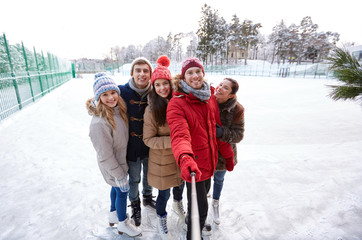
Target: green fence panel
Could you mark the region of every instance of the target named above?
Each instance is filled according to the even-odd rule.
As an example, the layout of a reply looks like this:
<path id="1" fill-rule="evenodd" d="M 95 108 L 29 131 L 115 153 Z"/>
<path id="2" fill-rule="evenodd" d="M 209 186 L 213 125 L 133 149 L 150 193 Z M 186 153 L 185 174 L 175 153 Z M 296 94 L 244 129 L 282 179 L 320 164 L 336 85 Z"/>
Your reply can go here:
<path id="1" fill-rule="evenodd" d="M 72 67 L 70 61 L 61 59 L 49 53 L 48 52 L 45 56 L 42 51 L 41 54 L 37 53 L 34 46 L 32 51 L 25 48 L 23 43 L 14 45 L 9 45 L 4 34 L 0 38 L 0 121 L 6 118 L 12 114 L 40 98 L 72 78 Z"/>

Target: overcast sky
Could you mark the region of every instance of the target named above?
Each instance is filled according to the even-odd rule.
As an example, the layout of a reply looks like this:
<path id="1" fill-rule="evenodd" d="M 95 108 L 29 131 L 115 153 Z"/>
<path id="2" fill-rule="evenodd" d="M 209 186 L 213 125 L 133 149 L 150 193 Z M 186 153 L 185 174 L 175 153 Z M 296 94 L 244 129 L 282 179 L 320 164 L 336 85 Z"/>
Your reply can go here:
<path id="1" fill-rule="evenodd" d="M 346 42 L 353 42 L 362 45 L 362 14 L 357 0 L 332 1 L 328 0 L 305 0 L 301 1 L 279 0 L 184 0 L 180 1 L 158 0 L 69 0 L 56 1 L 48 0 L 0 0 L 0 33 L 5 33 L 10 44 L 18 43 L 22 40 L 25 46 L 31 49 L 34 45 L 39 50 L 48 51 L 63 58 L 71 59 L 84 57 L 91 58 L 104 58 L 113 46 L 143 45 L 158 36 L 167 37 L 168 33 L 173 33 L 197 31 L 202 7 L 205 3 L 218 10 L 220 14 L 229 24 L 234 13 L 242 20 L 249 19 L 264 26 L 259 30 L 263 34 L 270 34 L 274 26 L 284 20 L 287 26 L 293 23 L 299 25 L 304 16 L 311 16 L 314 23 L 319 25 L 318 31 L 328 31 L 337 32 L 341 35 L 340 44 Z"/>

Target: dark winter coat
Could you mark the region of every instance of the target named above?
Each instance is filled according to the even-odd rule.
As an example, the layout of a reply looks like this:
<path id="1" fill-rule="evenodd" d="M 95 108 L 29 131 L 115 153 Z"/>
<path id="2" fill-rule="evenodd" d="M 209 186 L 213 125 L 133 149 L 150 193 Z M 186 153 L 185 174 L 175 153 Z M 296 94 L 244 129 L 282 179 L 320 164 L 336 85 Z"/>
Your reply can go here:
<path id="1" fill-rule="evenodd" d="M 148 103 L 147 95 L 142 98 L 138 93 L 131 89 L 129 83 L 117 86 L 120 88 L 122 98 L 123 98 L 127 106 L 127 110 L 129 122 L 129 139 L 127 149 L 127 161 L 136 161 L 138 157 L 143 158 L 148 157 L 149 153 L 149 148 L 144 144 L 143 139 L 143 125 L 144 121 L 143 116 Z"/>
<path id="2" fill-rule="evenodd" d="M 211 178 L 215 170 L 218 157 L 218 150 L 227 158 L 231 160 L 233 159 L 233 152 L 230 144 L 219 141 L 216 137 L 216 123 L 221 124 L 220 120 L 218 107 L 215 96 L 213 94 L 214 90 L 211 86 L 211 98 L 207 101 L 201 101 L 192 94 L 187 94 L 183 92 L 180 86 L 180 79 L 175 80 L 175 90 L 167 108 L 167 120 L 169 124 L 171 132 L 171 144 L 173 153 L 178 163 L 182 168 L 179 161 L 181 154 L 188 154 L 192 156 L 202 174 L 199 181 L 203 181 Z M 178 74 L 176 78 L 180 77 Z"/>
<path id="3" fill-rule="evenodd" d="M 217 105 L 219 106 L 220 118 L 222 125 L 223 131 L 223 135 L 219 139 L 222 141 L 230 143 L 232 147 L 234 154 L 234 160 L 235 166 L 237 163 L 237 150 L 236 143 L 239 143 L 243 139 L 244 135 L 245 128 L 244 113 L 244 108 L 234 97 L 224 103 Z M 225 170 L 225 160 L 223 156 L 222 156 L 219 151 L 218 162 L 216 170 Z"/>

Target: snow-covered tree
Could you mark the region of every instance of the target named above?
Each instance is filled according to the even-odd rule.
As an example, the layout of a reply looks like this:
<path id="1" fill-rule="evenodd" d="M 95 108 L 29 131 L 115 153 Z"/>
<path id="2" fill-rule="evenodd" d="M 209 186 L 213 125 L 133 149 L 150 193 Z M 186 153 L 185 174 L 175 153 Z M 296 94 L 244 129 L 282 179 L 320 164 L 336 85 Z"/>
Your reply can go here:
<path id="1" fill-rule="evenodd" d="M 187 47 L 186 52 L 187 57 L 196 56 L 196 52 L 198 45 L 198 41 L 197 37 L 193 32 L 190 36 L 191 38 L 190 43 Z"/>
<path id="2" fill-rule="evenodd" d="M 238 57 L 238 53 L 242 47 L 242 33 L 240 21 L 240 20 L 235 13 L 232 17 L 231 23 L 229 27 L 229 44 L 231 52 L 232 52 L 231 57 L 235 59 L 237 63 Z"/>
<path id="3" fill-rule="evenodd" d="M 272 34 L 269 35 L 269 43 L 272 43 L 274 47 L 274 54 L 278 57 L 278 62 L 283 59 L 283 63 L 288 58 L 290 63 L 296 60 L 300 63 L 303 59 L 315 61 L 315 60 L 320 61 L 326 57 L 331 49 L 334 48 L 339 38 L 339 34 L 331 32 L 318 32 L 318 25 L 313 23 L 310 17 L 304 17 L 299 25 L 292 24 L 288 27 L 282 22 L 274 27 Z M 271 61 L 274 62 L 274 57 Z"/>
<path id="4" fill-rule="evenodd" d="M 179 62 L 180 61 L 182 60 L 182 46 L 183 33 L 178 33 L 173 36 L 172 44 L 172 48 L 175 55 L 175 60 Z"/>
<path id="5" fill-rule="evenodd" d="M 166 40 L 166 54 L 171 60 L 172 54 L 172 33 L 170 32 L 167 37 Z"/>
<path id="6" fill-rule="evenodd" d="M 246 19 L 245 19 L 242 24 L 241 27 L 241 34 L 242 32 L 241 43 L 242 49 L 246 50 L 245 51 L 244 58 L 244 64 L 247 65 L 247 61 L 248 55 L 250 51 L 251 46 L 255 46 L 256 45 L 258 40 L 257 36 L 259 32 L 259 28 L 260 28 L 263 26 L 259 23 L 254 24 L 253 21 Z"/>
<path id="7" fill-rule="evenodd" d="M 130 45 L 125 49 L 124 54 L 124 62 L 131 62 L 136 58 L 142 55 L 141 49 L 142 47 L 140 46 L 138 47 L 134 45 Z"/>
<path id="8" fill-rule="evenodd" d="M 198 35 L 199 41 L 198 49 L 197 54 L 202 60 L 203 62 L 207 64 L 208 57 L 211 57 L 216 51 L 215 45 L 215 41 L 214 39 L 217 33 L 217 27 L 216 27 L 218 19 L 218 12 L 214 10 L 209 6 L 206 3 L 202 8 L 201 12 L 202 14 L 201 18 L 199 22 L 199 28 L 196 33 Z"/>
<path id="9" fill-rule="evenodd" d="M 10 67 L 8 61 L 8 56 L 6 50 L 4 37 L 1 34 L 0 39 L 0 73 L 10 72 Z"/>
<path id="10" fill-rule="evenodd" d="M 229 25 L 228 25 L 223 17 L 216 19 L 216 26 L 215 24 L 216 29 L 215 36 L 212 42 L 213 45 L 215 49 L 215 57 L 216 63 L 219 62 L 222 64 L 224 59 L 227 57 L 227 52 L 229 29 Z"/>
<path id="11" fill-rule="evenodd" d="M 279 25 L 274 26 L 272 32 L 269 36 L 269 42 L 272 43 L 274 52 L 272 60 L 272 64 L 274 61 L 274 56 L 277 56 L 278 60 L 277 58 L 278 64 L 281 58 L 283 62 L 288 54 L 288 40 L 290 36 L 288 27 L 285 24 L 283 20 L 278 24 Z"/>
<path id="12" fill-rule="evenodd" d="M 294 62 L 297 58 L 297 51 L 299 40 L 298 26 L 294 25 L 296 24 L 291 24 L 288 28 L 287 34 L 288 33 L 286 40 L 287 41 L 286 45 L 288 50 L 287 55 L 290 63 Z"/>
<path id="13" fill-rule="evenodd" d="M 313 44 L 318 26 L 317 24 L 314 24 L 310 16 L 307 16 L 302 19 L 300 26 L 299 24 L 299 38 L 297 52 L 298 63 L 300 63 L 303 57 L 306 57 L 308 53 L 308 48 L 314 47 L 313 46 Z"/>

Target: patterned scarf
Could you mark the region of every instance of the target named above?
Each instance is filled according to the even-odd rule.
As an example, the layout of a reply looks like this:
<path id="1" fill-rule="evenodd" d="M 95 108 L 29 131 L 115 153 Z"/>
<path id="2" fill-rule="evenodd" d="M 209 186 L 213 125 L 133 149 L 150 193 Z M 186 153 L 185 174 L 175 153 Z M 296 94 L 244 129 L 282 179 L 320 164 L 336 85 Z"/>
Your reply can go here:
<path id="1" fill-rule="evenodd" d="M 130 78 L 129 82 L 130 88 L 138 93 L 141 97 L 141 99 L 149 93 L 151 89 L 151 83 L 149 82 L 147 87 L 143 89 L 141 89 L 137 88 L 137 87 L 134 82 L 134 79 L 132 78 Z"/>
<path id="2" fill-rule="evenodd" d="M 181 87 L 184 92 L 188 94 L 191 93 L 196 97 L 202 101 L 206 101 L 207 100 L 211 97 L 211 93 L 210 86 L 204 81 L 202 86 L 201 89 L 195 89 L 189 86 L 185 81 L 181 80 Z"/>

